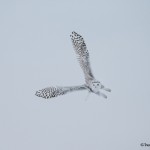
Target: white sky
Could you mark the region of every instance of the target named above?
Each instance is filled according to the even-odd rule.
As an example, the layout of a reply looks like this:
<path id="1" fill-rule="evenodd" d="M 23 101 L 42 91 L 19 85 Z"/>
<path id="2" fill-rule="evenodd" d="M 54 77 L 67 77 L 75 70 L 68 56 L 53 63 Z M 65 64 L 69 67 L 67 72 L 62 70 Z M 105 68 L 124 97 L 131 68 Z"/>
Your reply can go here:
<path id="1" fill-rule="evenodd" d="M 139 150 L 144 148 L 139 145 L 142 143 L 150 143 L 150 107 L 150 72 L 149 68 L 150 60 L 150 0 L 113 0 L 115 1 L 108 0 L 102 1 L 98 0 L 84 1 L 73 1 L 65 0 L 61 1 L 55 0 L 38 0 L 22 1 L 7 0 L 5 1 L 0 1 L 0 66 L 1 70 L 0 79 L 0 146 L 0 150 L 92 150 L 128 150 L 126 149 Z M 93 94 L 91 94 L 87 102 L 85 102 L 87 91 L 77 92 L 47 100 L 35 96 L 35 91 L 48 86 L 61 85 L 59 86 L 79 85 L 84 83 L 84 77 L 76 58 L 69 35 L 73 30 L 84 36 L 90 55 L 91 64 L 95 77 L 108 87 L 112 89 L 112 92 L 107 94 L 108 99 L 106 100 Z"/>

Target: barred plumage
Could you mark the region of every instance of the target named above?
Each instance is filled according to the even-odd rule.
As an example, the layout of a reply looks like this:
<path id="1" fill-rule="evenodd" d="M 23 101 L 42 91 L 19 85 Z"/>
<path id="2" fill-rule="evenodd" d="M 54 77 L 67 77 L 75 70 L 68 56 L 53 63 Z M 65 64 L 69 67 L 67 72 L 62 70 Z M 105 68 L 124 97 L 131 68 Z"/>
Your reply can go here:
<path id="1" fill-rule="evenodd" d="M 65 91 L 61 90 L 63 89 L 59 87 L 50 87 L 37 91 L 35 95 L 41 97 L 45 98 L 46 99 L 58 96 L 58 95 L 62 95 L 65 94 Z"/>
<path id="2" fill-rule="evenodd" d="M 46 99 L 59 96 L 59 95 L 63 95 L 70 92 L 82 90 L 84 90 L 88 88 L 84 85 L 80 85 L 82 86 L 78 86 L 64 87 L 50 87 L 37 91 L 35 95 L 39 97 L 42 97 Z"/>
<path id="3" fill-rule="evenodd" d="M 86 81 L 87 85 L 89 80 L 93 80 L 94 79 L 94 75 L 93 74 L 90 66 L 89 53 L 88 51 L 85 43 L 83 37 L 75 32 L 72 32 L 71 38 L 73 46 L 77 55 L 78 60 L 81 67 L 84 73 L 85 79 L 85 83 Z"/>
<path id="4" fill-rule="evenodd" d="M 46 99 L 59 96 L 59 95 L 63 95 L 70 92 L 74 91 L 87 90 L 90 92 L 94 93 L 105 98 L 107 98 L 107 96 L 99 91 L 99 89 L 102 89 L 109 92 L 112 91 L 109 89 L 104 87 L 100 82 L 95 79 L 91 69 L 89 57 L 89 53 L 88 51 L 85 43 L 83 37 L 75 32 L 72 32 L 71 37 L 72 43 L 74 48 L 77 55 L 78 60 L 81 67 L 83 71 L 85 78 L 85 80 L 86 84 L 79 86 L 61 87 L 50 87 L 37 91 L 35 95 Z"/>

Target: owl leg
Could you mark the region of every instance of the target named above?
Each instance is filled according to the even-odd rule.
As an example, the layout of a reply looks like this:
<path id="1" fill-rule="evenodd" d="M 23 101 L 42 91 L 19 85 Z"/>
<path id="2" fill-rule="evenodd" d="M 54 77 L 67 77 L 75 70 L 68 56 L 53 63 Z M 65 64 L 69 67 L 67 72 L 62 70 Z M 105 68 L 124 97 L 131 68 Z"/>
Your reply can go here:
<path id="1" fill-rule="evenodd" d="M 96 93 L 98 95 L 104 97 L 102 98 L 107 98 L 107 96 L 103 93 L 101 93 L 100 91 Z"/>
<path id="2" fill-rule="evenodd" d="M 103 85 L 102 89 L 108 92 L 111 92 L 111 89 L 107 88 L 106 89 Z"/>

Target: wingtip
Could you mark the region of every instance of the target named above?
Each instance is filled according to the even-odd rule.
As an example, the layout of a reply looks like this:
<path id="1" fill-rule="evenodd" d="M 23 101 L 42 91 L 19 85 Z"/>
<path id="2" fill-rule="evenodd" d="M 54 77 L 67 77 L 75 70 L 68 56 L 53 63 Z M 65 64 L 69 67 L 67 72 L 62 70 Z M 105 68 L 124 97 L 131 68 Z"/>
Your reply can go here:
<path id="1" fill-rule="evenodd" d="M 41 97 L 41 92 L 40 91 L 36 91 L 35 95 L 39 97 Z"/>
<path id="2" fill-rule="evenodd" d="M 71 34 L 75 35 L 78 34 L 74 31 L 73 30 Z"/>

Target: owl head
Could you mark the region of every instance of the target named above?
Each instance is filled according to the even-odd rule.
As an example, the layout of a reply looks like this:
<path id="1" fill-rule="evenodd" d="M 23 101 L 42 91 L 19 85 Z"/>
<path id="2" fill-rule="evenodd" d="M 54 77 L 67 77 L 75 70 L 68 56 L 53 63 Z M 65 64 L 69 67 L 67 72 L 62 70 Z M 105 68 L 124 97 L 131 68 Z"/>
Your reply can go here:
<path id="1" fill-rule="evenodd" d="M 101 83 L 101 82 L 97 80 L 93 80 L 91 83 L 91 87 L 92 91 L 96 93 L 97 92 L 104 87 Z"/>

